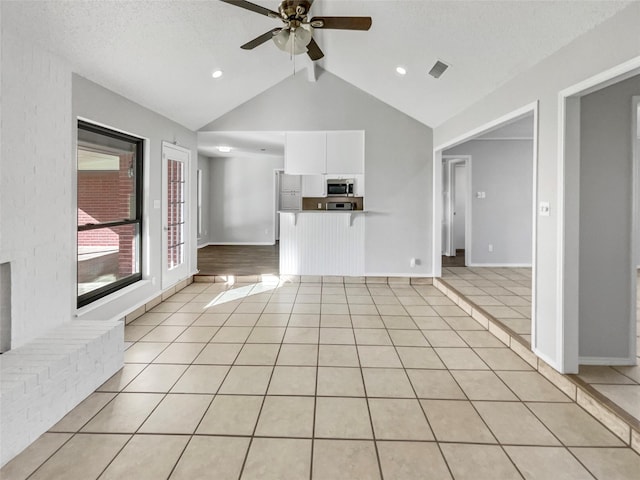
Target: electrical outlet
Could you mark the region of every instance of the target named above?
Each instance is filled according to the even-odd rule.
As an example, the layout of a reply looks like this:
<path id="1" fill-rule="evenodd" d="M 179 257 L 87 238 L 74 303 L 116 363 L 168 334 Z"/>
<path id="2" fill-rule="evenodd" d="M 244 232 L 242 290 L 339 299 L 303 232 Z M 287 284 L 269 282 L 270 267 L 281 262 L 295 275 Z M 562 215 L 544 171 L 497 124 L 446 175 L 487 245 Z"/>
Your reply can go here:
<path id="1" fill-rule="evenodd" d="M 317 208 L 320 209 L 322 209 L 322 203 L 318 202 L 317 204 Z"/>
<path id="2" fill-rule="evenodd" d="M 488 245 L 488 250 L 489 252 L 493 252 L 493 245 L 491 244 Z"/>

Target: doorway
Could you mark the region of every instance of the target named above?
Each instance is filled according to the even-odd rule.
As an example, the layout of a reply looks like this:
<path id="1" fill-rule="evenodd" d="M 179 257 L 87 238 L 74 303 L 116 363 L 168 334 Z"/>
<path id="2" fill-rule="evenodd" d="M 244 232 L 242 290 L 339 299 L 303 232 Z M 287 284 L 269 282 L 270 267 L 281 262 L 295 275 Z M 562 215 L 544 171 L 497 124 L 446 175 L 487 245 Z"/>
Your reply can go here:
<path id="1" fill-rule="evenodd" d="M 467 266 L 466 258 L 470 254 L 468 238 L 470 233 L 471 204 L 470 200 L 471 184 L 471 156 L 443 156 L 443 231 L 442 266 Z"/>
<path id="2" fill-rule="evenodd" d="M 189 266 L 187 261 L 190 244 L 189 204 L 187 200 L 189 195 L 190 150 L 163 141 L 162 150 L 162 174 L 163 198 L 162 207 L 163 223 L 162 288 L 166 289 L 189 275 Z"/>
<path id="3" fill-rule="evenodd" d="M 536 345 L 536 294 L 537 166 L 537 141 L 538 103 L 534 102 L 473 130 L 434 149 L 434 245 L 434 276 L 466 281 L 465 286 L 477 293 L 486 303 L 480 307 L 495 311 L 505 319 L 504 324 L 528 343 Z M 449 231 L 447 217 L 455 207 L 455 167 L 450 167 L 451 160 L 467 158 L 468 206 L 465 210 L 465 265 L 453 270 L 447 266 L 445 254 L 451 252 L 455 234 Z M 453 179 L 453 188 L 449 187 L 449 178 Z M 454 195 L 444 195 L 445 190 Z M 442 226 L 442 235 L 437 227 Z"/>
<path id="4" fill-rule="evenodd" d="M 563 327 L 566 338 L 572 339 L 564 347 L 568 371 L 578 372 L 578 365 L 632 365 L 636 363 L 636 296 L 638 245 L 638 156 L 632 152 L 637 144 L 637 106 L 634 102 L 640 92 L 640 68 L 621 75 L 619 70 L 600 75 L 561 92 L 560 106 L 564 121 L 561 125 L 561 166 L 566 180 L 561 186 L 560 194 L 565 198 L 565 207 L 561 221 L 565 232 L 561 246 L 565 266 L 562 278 Z"/>

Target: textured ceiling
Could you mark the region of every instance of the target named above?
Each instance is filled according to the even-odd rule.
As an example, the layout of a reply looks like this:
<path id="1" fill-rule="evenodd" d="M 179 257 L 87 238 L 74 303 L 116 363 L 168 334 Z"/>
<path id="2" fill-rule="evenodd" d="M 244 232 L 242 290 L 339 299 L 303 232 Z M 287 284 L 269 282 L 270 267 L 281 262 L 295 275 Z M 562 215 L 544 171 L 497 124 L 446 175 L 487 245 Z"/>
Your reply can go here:
<path id="1" fill-rule="evenodd" d="M 220 158 L 231 157 L 284 157 L 284 149 L 285 137 L 284 132 L 198 132 L 198 152 L 208 157 Z M 221 152 L 216 148 L 219 146 L 227 146 L 232 148 L 232 151 L 227 153 Z"/>
<path id="2" fill-rule="evenodd" d="M 15 1 L 1 0 L 3 29 L 37 42 L 68 60 L 75 72 L 194 130 L 208 123 L 292 74 L 294 66 L 287 55 L 268 43 L 252 51 L 240 50 L 239 45 L 278 25 L 278 21 L 214 0 L 134 1 Z M 369 0 L 363 1 L 315 0 L 312 15 L 367 15 L 374 18 L 370 32 L 316 31 L 315 37 L 327 56 L 318 63 L 325 69 L 429 126 L 436 126 L 478 100 L 502 84 L 625 7 L 630 1 L 552 1 L 402 1 Z M 438 58 L 452 66 L 438 81 L 425 74 Z M 254 0 L 258 4 L 276 10 L 279 2 L 275 0 Z M 394 69 L 399 63 L 408 69 L 406 77 L 396 76 Z M 211 79 L 211 72 L 219 68 L 226 72 L 220 80 Z M 306 67 L 308 61 L 302 56 L 295 58 L 298 69 Z"/>

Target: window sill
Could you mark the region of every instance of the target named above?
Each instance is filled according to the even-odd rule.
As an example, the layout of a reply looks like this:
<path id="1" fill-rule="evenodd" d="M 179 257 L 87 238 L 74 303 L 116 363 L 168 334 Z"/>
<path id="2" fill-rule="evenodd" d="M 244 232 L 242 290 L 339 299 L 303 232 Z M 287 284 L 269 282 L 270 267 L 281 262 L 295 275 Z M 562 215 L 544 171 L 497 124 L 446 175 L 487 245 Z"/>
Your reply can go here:
<path id="1" fill-rule="evenodd" d="M 144 279 L 97 300 L 88 305 L 78 308 L 75 315 L 78 318 L 80 318 L 121 298 L 129 294 L 138 290 L 152 285 L 152 280 Z"/>

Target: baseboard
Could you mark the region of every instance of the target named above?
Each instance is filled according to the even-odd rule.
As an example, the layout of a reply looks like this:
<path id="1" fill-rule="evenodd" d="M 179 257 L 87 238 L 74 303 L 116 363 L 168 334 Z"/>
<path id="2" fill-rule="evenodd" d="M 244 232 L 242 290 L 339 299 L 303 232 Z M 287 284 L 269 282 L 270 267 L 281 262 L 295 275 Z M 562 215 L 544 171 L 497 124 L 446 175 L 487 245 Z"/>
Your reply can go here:
<path id="1" fill-rule="evenodd" d="M 435 276 L 431 273 L 418 274 L 410 273 L 387 273 L 389 272 L 383 273 L 376 273 L 368 272 L 361 276 L 368 277 L 394 277 L 417 278 L 435 278 Z"/>
<path id="2" fill-rule="evenodd" d="M 469 263 L 466 267 L 490 267 L 499 268 L 503 267 L 508 268 L 532 268 L 532 263 L 527 264 L 515 263 Z"/>
<path id="3" fill-rule="evenodd" d="M 242 246 L 271 246 L 276 245 L 272 242 L 210 242 L 203 246 L 231 246 L 235 245 Z M 202 248 L 201 246 L 197 248 Z"/>
<path id="4" fill-rule="evenodd" d="M 584 357 L 580 356 L 578 360 L 580 365 L 592 365 L 625 366 L 632 366 L 636 364 L 635 357 L 629 357 L 625 358 L 621 357 Z"/>

